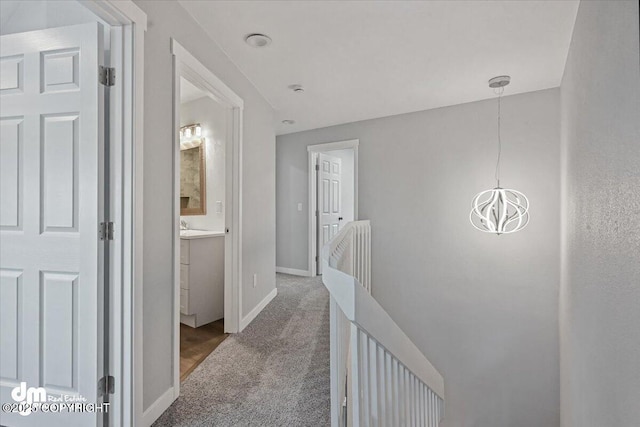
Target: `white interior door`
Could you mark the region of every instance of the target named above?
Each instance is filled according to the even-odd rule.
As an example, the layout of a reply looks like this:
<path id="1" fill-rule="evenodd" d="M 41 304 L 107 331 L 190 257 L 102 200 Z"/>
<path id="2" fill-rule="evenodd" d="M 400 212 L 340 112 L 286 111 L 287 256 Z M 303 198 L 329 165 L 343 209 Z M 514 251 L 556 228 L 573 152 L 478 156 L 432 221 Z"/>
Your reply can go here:
<path id="1" fill-rule="evenodd" d="M 0 400 L 4 403 L 16 402 L 10 391 L 25 381 L 27 387 L 43 387 L 48 401 L 82 399 L 84 403 L 101 403 L 97 383 L 103 372 L 103 249 L 98 232 L 99 223 L 103 220 L 103 110 L 103 87 L 98 82 L 99 62 L 104 60 L 102 30 L 99 22 L 0 36 L 1 58 L 0 111 L 1 118 L 0 163 Z M 60 413 L 34 412 L 28 415 L 0 412 L 0 424 L 14 426 L 94 426 L 101 422 L 102 414 L 60 409 Z"/>
<path id="2" fill-rule="evenodd" d="M 317 254 L 321 254 L 321 249 L 331 238 L 337 234 L 341 227 L 342 215 L 341 197 L 342 193 L 342 166 L 340 158 L 324 153 L 319 153 L 318 160 L 318 198 L 317 202 L 318 210 L 318 247 Z M 321 265 L 322 263 L 318 262 L 318 273 L 322 274 Z"/>

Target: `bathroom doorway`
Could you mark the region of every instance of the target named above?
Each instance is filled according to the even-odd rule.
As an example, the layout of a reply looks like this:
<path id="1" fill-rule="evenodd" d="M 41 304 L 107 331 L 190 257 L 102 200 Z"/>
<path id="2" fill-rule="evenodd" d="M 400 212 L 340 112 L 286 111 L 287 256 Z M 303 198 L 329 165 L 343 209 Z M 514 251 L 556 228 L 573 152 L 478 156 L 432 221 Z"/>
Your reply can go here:
<path id="1" fill-rule="evenodd" d="M 174 399 L 179 395 L 179 385 L 231 332 L 238 332 L 240 299 L 240 180 L 242 100 L 173 39 L 172 52 L 174 56 L 174 194 L 174 328 L 173 334 L 174 356 Z"/>
<path id="2" fill-rule="evenodd" d="M 180 381 L 184 380 L 227 336 L 224 332 L 224 261 L 225 220 L 224 209 L 226 188 L 225 183 L 226 109 L 206 92 L 180 75 L 179 141 L 180 159 L 177 171 L 180 177 L 179 199 L 180 211 Z"/>

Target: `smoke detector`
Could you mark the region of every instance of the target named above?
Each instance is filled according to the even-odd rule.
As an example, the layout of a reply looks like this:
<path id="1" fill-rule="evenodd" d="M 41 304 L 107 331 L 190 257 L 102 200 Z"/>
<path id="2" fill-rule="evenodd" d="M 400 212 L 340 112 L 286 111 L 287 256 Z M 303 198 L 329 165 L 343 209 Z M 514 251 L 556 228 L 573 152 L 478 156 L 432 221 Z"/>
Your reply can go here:
<path id="1" fill-rule="evenodd" d="M 510 76 L 505 75 L 503 76 L 498 76 L 493 78 L 489 80 L 489 87 L 492 88 L 500 88 L 505 86 L 509 84 L 510 82 Z"/>
<path id="2" fill-rule="evenodd" d="M 295 85 L 290 85 L 289 88 L 290 89 L 294 92 L 297 93 L 302 93 L 306 90 L 302 86 L 298 84 L 293 84 Z"/>
<path id="3" fill-rule="evenodd" d="M 264 34 L 257 33 L 253 33 L 246 36 L 244 41 L 249 45 L 256 48 L 260 48 L 268 46 L 272 41 L 270 37 Z"/>

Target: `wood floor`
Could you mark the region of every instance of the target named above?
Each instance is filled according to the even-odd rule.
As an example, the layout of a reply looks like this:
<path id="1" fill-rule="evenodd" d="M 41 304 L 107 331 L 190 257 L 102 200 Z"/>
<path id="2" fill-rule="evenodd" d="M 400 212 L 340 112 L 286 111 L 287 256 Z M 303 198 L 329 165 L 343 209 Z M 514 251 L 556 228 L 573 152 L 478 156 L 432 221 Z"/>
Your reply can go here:
<path id="1" fill-rule="evenodd" d="M 192 328 L 181 323 L 180 326 L 180 380 L 183 381 L 225 338 L 229 335 L 224 332 L 223 319 L 196 328 Z"/>

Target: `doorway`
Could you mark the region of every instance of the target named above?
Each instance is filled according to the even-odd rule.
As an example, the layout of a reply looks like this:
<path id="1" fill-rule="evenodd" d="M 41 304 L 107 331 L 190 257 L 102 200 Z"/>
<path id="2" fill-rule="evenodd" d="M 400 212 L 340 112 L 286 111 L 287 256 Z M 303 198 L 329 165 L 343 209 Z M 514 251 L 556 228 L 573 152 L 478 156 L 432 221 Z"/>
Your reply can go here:
<path id="1" fill-rule="evenodd" d="M 180 89 L 179 130 L 180 159 L 175 172 L 179 174 L 180 235 L 180 381 L 184 380 L 227 336 L 224 332 L 224 309 L 225 219 L 223 207 L 225 203 L 225 186 L 226 108 L 182 75 L 179 80 Z"/>
<path id="2" fill-rule="evenodd" d="M 340 231 L 345 224 L 358 219 L 358 150 L 359 140 L 348 140 L 308 146 L 309 164 L 309 260 L 310 276 L 322 274 L 319 258 L 323 246 Z"/>
<path id="3" fill-rule="evenodd" d="M 229 88 L 177 42 L 172 40 L 172 52 L 174 56 L 174 190 L 174 296 L 173 364 L 174 388 L 174 400 L 179 394 L 179 383 L 230 333 L 239 332 L 241 295 L 241 245 L 241 138 L 243 101 Z"/>

